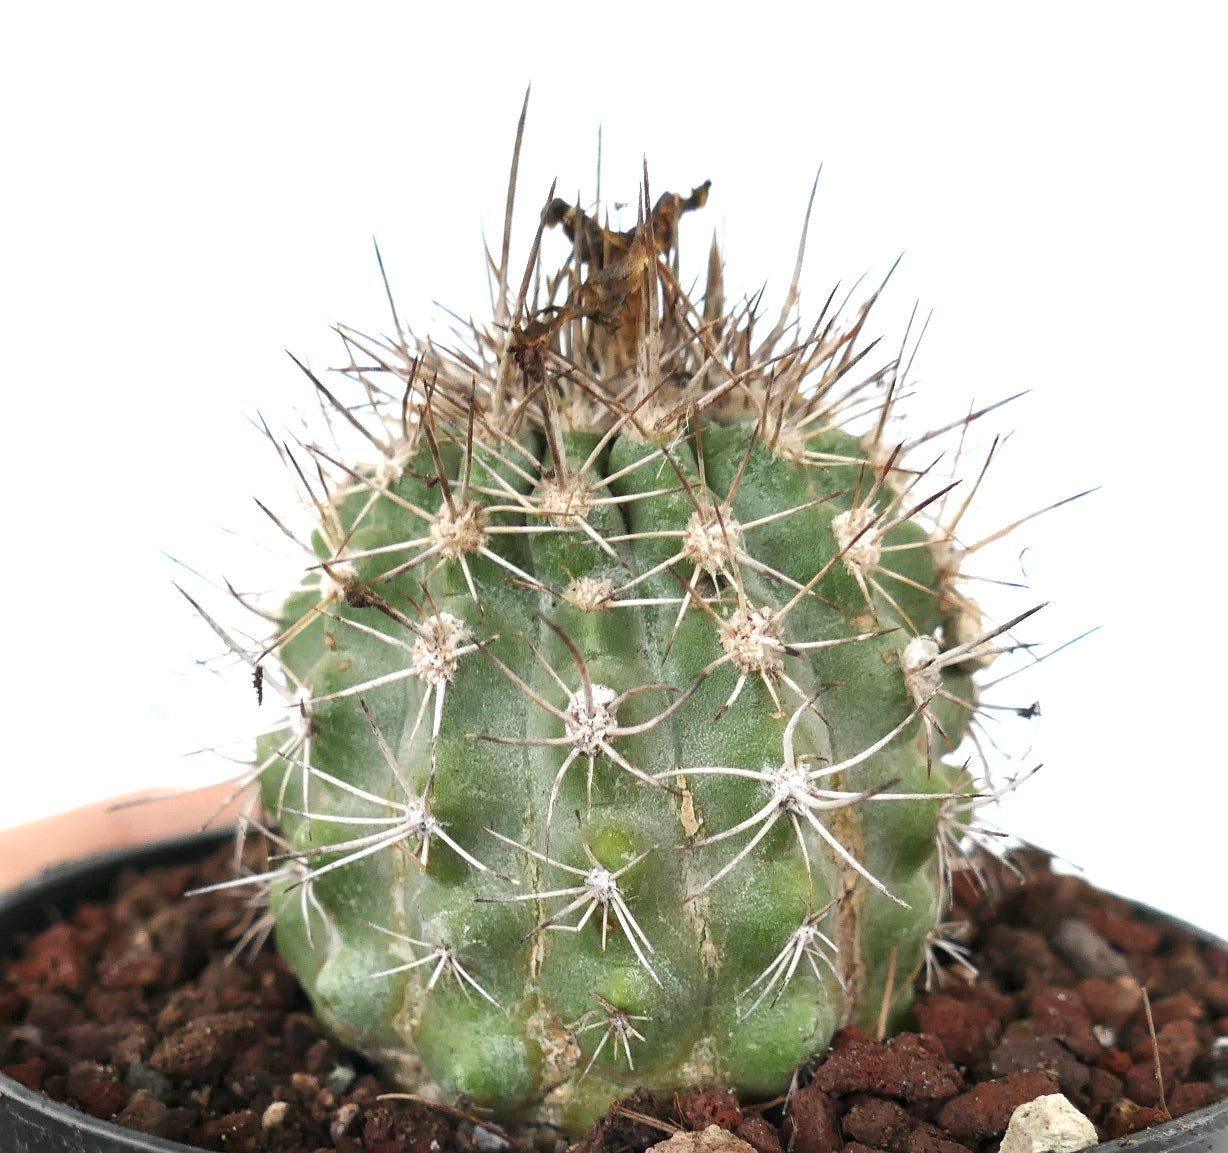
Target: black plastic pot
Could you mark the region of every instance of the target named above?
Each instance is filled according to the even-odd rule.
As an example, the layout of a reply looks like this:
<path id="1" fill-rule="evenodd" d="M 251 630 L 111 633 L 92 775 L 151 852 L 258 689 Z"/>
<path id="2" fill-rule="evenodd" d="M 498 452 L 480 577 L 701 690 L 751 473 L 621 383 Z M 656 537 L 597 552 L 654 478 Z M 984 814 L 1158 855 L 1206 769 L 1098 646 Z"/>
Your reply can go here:
<path id="1" fill-rule="evenodd" d="M 100 855 L 56 869 L 10 893 L 0 895 L 0 955 L 6 955 L 16 934 L 44 928 L 55 910 L 66 911 L 78 900 L 105 898 L 117 874 L 126 867 L 147 868 L 199 859 L 215 849 L 227 835 L 207 834 L 140 849 Z M 189 1153 L 192 1147 L 127 1129 L 86 1115 L 30 1090 L 0 1073 L 0 1153 Z M 1228 1153 L 1228 1104 L 1228 1100 L 1141 1133 L 1092 1147 L 1100 1153 Z M 1182 925 L 1197 936 L 1228 946 L 1197 929 Z"/>
<path id="2" fill-rule="evenodd" d="M 49 923 L 54 912 L 65 912 L 80 900 L 106 899 L 116 877 L 125 868 L 152 868 L 204 858 L 230 836 L 226 833 L 199 835 L 140 849 L 102 854 L 56 868 L 9 893 L 0 894 L 0 955 L 9 955 L 15 934 L 41 930 Z M 185 1153 L 189 1146 L 125 1128 L 71 1109 L 0 1074 L 0 1153 Z"/>

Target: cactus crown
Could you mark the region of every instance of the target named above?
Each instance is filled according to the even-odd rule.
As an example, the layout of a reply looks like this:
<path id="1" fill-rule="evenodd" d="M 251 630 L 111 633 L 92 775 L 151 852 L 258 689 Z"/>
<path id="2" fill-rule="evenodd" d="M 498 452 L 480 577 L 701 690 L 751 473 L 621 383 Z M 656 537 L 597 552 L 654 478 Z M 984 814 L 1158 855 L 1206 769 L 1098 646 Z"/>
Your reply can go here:
<path id="1" fill-rule="evenodd" d="M 495 315 L 457 348 L 341 328 L 358 400 L 347 404 L 305 368 L 339 423 L 374 451 L 363 464 L 317 444 L 284 453 L 316 522 L 303 581 L 282 606 L 273 639 L 247 659 L 286 715 L 261 742 L 253 778 L 286 846 L 267 884 L 279 942 L 328 1026 L 386 1063 L 418 1091 L 462 1096 L 501 1113 L 576 1128 L 637 1084 L 664 1089 L 706 1080 L 770 1095 L 845 1022 L 890 1020 L 906 1010 L 911 975 L 941 958 L 943 912 L 983 794 L 972 770 L 950 763 L 978 708 L 974 677 L 1020 618 L 989 629 L 959 587 L 958 507 L 935 466 L 910 463 L 929 438 L 893 445 L 888 435 L 902 377 L 898 363 L 870 371 L 866 303 L 848 316 L 828 304 L 808 328 L 795 320 L 796 275 L 778 322 L 762 336 L 751 305 L 727 307 L 715 245 L 699 304 L 682 289 L 675 259 L 681 217 L 705 204 L 709 185 L 650 201 L 646 181 L 637 227 L 613 232 L 576 207 L 549 198 L 523 280 L 512 282 L 506 241 L 493 267 Z M 561 226 L 572 257 L 552 276 L 537 267 L 542 230 Z"/>

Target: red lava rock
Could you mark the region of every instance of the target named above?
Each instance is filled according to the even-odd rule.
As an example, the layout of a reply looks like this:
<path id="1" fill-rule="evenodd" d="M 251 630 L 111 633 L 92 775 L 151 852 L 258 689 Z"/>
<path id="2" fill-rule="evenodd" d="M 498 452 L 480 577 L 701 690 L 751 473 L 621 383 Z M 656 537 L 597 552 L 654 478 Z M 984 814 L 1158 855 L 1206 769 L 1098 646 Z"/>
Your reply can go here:
<path id="1" fill-rule="evenodd" d="M 1166 934 L 1166 947 L 1164 951 L 1164 978 L 1150 991 L 1154 1001 L 1179 993 L 1205 976 L 1207 972 L 1206 965 L 1196 943 L 1169 930 Z"/>
<path id="2" fill-rule="evenodd" d="M 173 991 L 168 999 L 161 1006 L 155 1019 L 155 1028 L 161 1035 L 169 1034 L 200 1016 L 221 1011 L 216 990 L 207 972 L 201 974 L 197 981 Z"/>
<path id="3" fill-rule="evenodd" d="M 1002 1032 L 1001 1023 L 984 1003 L 939 993 L 918 998 L 914 1009 L 922 1031 L 939 1037 L 950 1060 L 957 1065 L 969 1066 L 985 1055 L 1000 1039 Z"/>
<path id="4" fill-rule="evenodd" d="M 1087 1090 L 1089 1102 L 1094 1105 L 1103 1106 L 1110 1105 L 1122 1096 L 1124 1091 L 1124 1083 L 1122 1078 L 1102 1069 L 1094 1067 L 1089 1071 L 1089 1076 Z"/>
<path id="5" fill-rule="evenodd" d="M 1173 995 L 1153 1001 L 1151 1005 L 1153 1021 L 1157 1029 L 1172 1022 L 1180 1020 L 1199 1021 L 1205 1019 L 1205 1011 L 1201 1002 L 1186 989 Z"/>
<path id="6" fill-rule="evenodd" d="M 1053 1036 L 1036 1036 L 1033 1021 L 1020 1021 L 1009 1027 L 1002 1041 L 991 1054 L 989 1070 L 995 1078 L 1031 1070 L 1047 1074 L 1056 1080 L 1062 1093 L 1072 1100 L 1077 1100 L 1085 1093 L 1090 1077 L 1089 1069 Z"/>
<path id="7" fill-rule="evenodd" d="M 1133 1059 L 1130 1054 L 1118 1048 L 1107 1049 L 1097 1060 L 1096 1067 L 1122 1078 L 1134 1063 Z"/>
<path id="8" fill-rule="evenodd" d="M 947 1058 L 939 1039 L 925 1034 L 901 1033 L 884 1044 L 846 1030 L 846 1037 L 816 1070 L 815 1083 L 826 1092 L 849 1092 L 874 1091 L 911 1101 L 949 1097 L 963 1089 L 963 1079 Z"/>
<path id="9" fill-rule="evenodd" d="M 926 1126 L 912 1130 L 902 1147 L 900 1153 L 971 1153 L 967 1145 L 942 1136 L 939 1130 Z"/>
<path id="10" fill-rule="evenodd" d="M 1085 1061 L 1095 1061 L 1103 1047 L 1092 1032 L 1092 1020 L 1087 1008 L 1077 993 L 1072 990 L 1035 985 L 1029 992 L 1029 1009 L 1034 1020 L 1036 1034 L 1055 1037 Z"/>
<path id="11" fill-rule="evenodd" d="M 338 1064 L 338 1052 L 332 1042 L 326 1038 L 322 1037 L 312 1044 L 305 1055 L 305 1065 L 308 1071 L 314 1074 L 328 1074 Z"/>
<path id="12" fill-rule="evenodd" d="M 310 1113 L 314 1120 L 323 1121 L 336 1107 L 336 1096 L 330 1089 L 323 1088 L 312 1099 Z"/>
<path id="13" fill-rule="evenodd" d="M 833 1153 L 841 1148 L 842 1144 L 835 1106 L 829 1096 L 818 1086 L 817 1081 L 800 1089 L 792 1095 L 782 1129 L 784 1147 L 792 1153 Z"/>
<path id="14" fill-rule="evenodd" d="M 1157 1040 L 1162 1065 L 1171 1069 L 1176 1077 L 1183 1079 L 1187 1077 L 1193 1065 L 1203 1050 L 1198 1028 L 1193 1020 L 1184 1018 L 1169 1022 L 1159 1029 Z"/>
<path id="15" fill-rule="evenodd" d="M 1038 1097 L 1059 1091 L 1056 1080 L 1048 1074 L 1035 1071 L 1026 1071 L 983 1083 L 947 1102 L 938 1114 L 938 1124 L 957 1138 L 979 1140 L 1003 1134 L 1015 1108 Z"/>
<path id="16" fill-rule="evenodd" d="M 1175 1118 L 1205 1107 L 1222 1098 L 1224 1092 L 1207 1082 L 1186 1082 L 1175 1087 L 1171 1093 L 1167 1095 L 1166 1102 L 1170 1114 Z"/>
<path id="17" fill-rule="evenodd" d="M 745 1118 L 734 1131 L 735 1135 L 753 1147 L 757 1153 L 782 1153 L 783 1148 L 778 1131 L 758 1113 Z"/>
<path id="18" fill-rule="evenodd" d="M 122 1021 L 102 1024 L 91 1022 L 85 1022 L 67 1027 L 63 1032 L 63 1043 L 75 1054 L 86 1059 L 102 1062 L 112 1062 L 117 1049 L 123 1047 L 130 1051 L 133 1047 L 132 1041 L 134 1033 L 142 1033 L 147 1043 L 152 1042 L 152 1031 L 138 1022 Z M 140 1044 L 139 1039 L 136 1044 L 139 1050 Z"/>
<path id="19" fill-rule="evenodd" d="M 161 955 L 150 953 L 138 954 L 129 954 L 104 960 L 99 967 L 99 981 L 106 989 L 134 989 L 163 984 L 168 967 L 166 960 Z"/>
<path id="20" fill-rule="evenodd" d="M 1128 1098 L 1122 1098 L 1110 1110 L 1105 1120 L 1104 1125 L 1108 1138 L 1114 1139 L 1126 1136 L 1165 1122 L 1169 1119 L 1168 1115 L 1160 1109 L 1140 1105 Z"/>
<path id="21" fill-rule="evenodd" d="M 989 927 L 985 935 L 983 950 L 990 966 L 1001 974 L 1015 988 L 1022 988 L 1029 979 L 1052 983 L 1066 979 L 1073 979 L 1073 974 L 1057 957 L 1050 948 L 1044 934 L 1034 929 L 1015 928 L 1007 925 L 996 924 Z"/>
<path id="22" fill-rule="evenodd" d="M 230 1012 L 203 1016 L 195 1019 L 161 1042 L 150 1057 L 150 1065 L 161 1072 L 205 1080 L 217 1076 L 242 1048 L 251 1043 L 263 1030 L 265 1024 L 258 1015 L 244 1012 Z"/>
<path id="23" fill-rule="evenodd" d="M 292 973 L 284 966 L 270 964 L 272 957 L 265 957 L 262 968 L 258 970 L 259 976 L 259 994 L 257 1005 L 283 1013 L 297 1008 L 301 996 L 298 984 Z"/>
<path id="24" fill-rule="evenodd" d="M 1210 1010 L 1213 1015 L 1228 1015 L 1228 977 L 1208 976 L 1196 981 L 1192 989 L 1195 995 L 1205 1000 Z M 4 1018 L 0 1011 L 0 1021 Z"/>
<path id="25" fill-rule="evenodd" d="M 917 1123 L 902 1106 L 895 1102 L 877 1098 L 863 1098 L 853 1104 L 841 1121 L 841 1128 L 846 1136 L 870 1146 L 882 1149 L 894 1149 L 902 1145 Z"/>
<path id="26" fill-rule="evenodd" d="M 131 1091 L 119 1081 L 107 1074 L 102 1066 L 94 1062 L 82 1061 L 73 1065 L 68 1072 L 66 1086 L 67 1092 L 79 1105 L 83 1111 L 93 1116 L 108 1120 L 121 1111 L 131 1097 Z"/>
<path id="27" fill-rule="evenodd" d="M 690 1129 L 696 1132 L 702 1132 L 711 1125 L 715 1124 L 721 1128 L 732 1131 L 742 1122 L 743 1115 L 736 1097 L 730 1091 L 711 1088 L 691 1090 L 678 1094 L 675 1103 L 678 1112 Z"/>
<path id="28" fill-rule="evenodd" d="M 291 1012 L 285 1019 L 282 1026 L 282 1043 L 286 1053 L 301 1058 L 320 1037 L 319 1028 L 314 1019 L 307 1014 L 300 1012 Z"/>
<path id="29" fill-rule="evenodd" d="M 144 1003 L 140 991 L 136 989 L 116 989 L 93 986 L 85 992 L 83 1003 L 90 1017 L 100 1023 L 106 1024 L 125 1019 L 135 1019 L 145 1015 Z"/>
<path id="30" fill-rule="evenodd" d="M 27 944 L 23 957 L 10 963 L 10 976 L 18 985 L 29 984 L 45 992 L 62 991 L 80 993 L 92 976 L 92 960 L 83 954 L 73 927 L 66 923 L 56 923 L 37 935 Z"/>
<path id="31" fill-rule="evenodd" d="M 1130 954 L 1143 954 L 1155 952 L 1162 938 L 1161 931 L 1153 927 L 1106 912 L 1096 915 L 1092 925 L 1113 944 Z"/>
<path id="32" fill-rule="evenodd" d="M 1170 1076 L 1185 1078 L 1193 1062 L 1202 1050 L 1194 1023 L 1184 1019 L 1170 1022 L 1158 1030 L 1153 1048 L 1150 1036 L 1136 1044 L 1131 1053 L 1137 1063 L 1149 1062 L 1154 1065 L 1156 1050 L 1167 1080 Z"/>
<path id="33" fill-rule="evenodd" d="M 314 1098 L 320 1087 L 318 1079 L 314 1075 L 304 1072 L 296 1072 L 291 1075 L 290 1082 L 297 1093 L 304 1098 Z"/>
<path id="34" fill-rule="evenodd" d="M 260 1116 L 253 1110 L 246 1109 L 206 1121 L 193 1136 L 204 1148 L 244 1151 L 256 1149 L 261 1132 Z"/>
<path id="35" fill-rule="evenodd" d="M 1092 1021 L 1119 1031 L 1142 1004 L 1142 988 L 1132 975 L 1107 980 L 1096 978 L 1088 978 L 1079 982 L 1076 988 L 1083 1000 Z"/>
<path id="36" fill-rule="evenodd" d="M 1156 1066 L 1151 1062 L 1134 1064 L 1127 1072 L 1125 1078 L 1125 1093 L 1132 1101 L 1145 1106 L 1158 1106 L 1160 1102 L 1159 1086 L 1156 1076 Z M 1173 1088 L 1172 1077 L 1166 1073 L 1164 1077 L 1166 1092 Z"/>
<path id="37" fill-rule="evenodd" d="M 116 1122 L 128 1128 L 156 1136 L 167 1137 L 169 1108 L 159 1101 L 147 1090 L 142 1089 L 133 1093 L 126 1104 L 115 1117 Z"/>
<path id="38" fill-rule="evenodd" d="M 1 1072 L 29 1089 L 36 1091 L 42 1089 L 42 1083 L 46 1068 L 46 1063 L 42 1058 L 35 1057 L 26 1061 L 7 1065 L 0 1067 Z"/>
<path id="39" fill-rule="evenodd" d="M 227 1077 L 231 1080 L 258 1085 L 265 1076 L 275 1060 L 275 1050 L 263 1039 L 237 1053 L 230 1063 L 227 1072 Z"/>
<path id="40" fill-rule="evenodd" d="M 16 1021 L 25 1003 L 24 999 L 14 990 L 0 989 L 0 1025 L 6 1025 Z"/>
<path id="41" fill-rule="evenodd" d="M 120 1067 L 128 1067 L 136 1063 L 145 1061 L 153 1050 L 157 1040 L 155 1034 L 146 1024 L 126 1022 L 124 1031 L 120 1035 L 109 1056 L 110 1062 Z"/>
<path id="42" fill-rule="evenodd" d="M 1018 1016 L 1019 1008 L 1017 1000 L 1014 996 L 1002 992 L 991 983 L 988 982 L 968 987 L 964 990 L 956 990 L 953 995 L 974 1001 L 985 1006 L 1004 1027 Z"/>
<path id="43" fill-rule="evenodd" d="M 52 992 L 32 994 L 23 1022 L 27 1027 L 54 1032 L 85 1021 L 86 1017 L 85 1009 L 61 992 Z"/>

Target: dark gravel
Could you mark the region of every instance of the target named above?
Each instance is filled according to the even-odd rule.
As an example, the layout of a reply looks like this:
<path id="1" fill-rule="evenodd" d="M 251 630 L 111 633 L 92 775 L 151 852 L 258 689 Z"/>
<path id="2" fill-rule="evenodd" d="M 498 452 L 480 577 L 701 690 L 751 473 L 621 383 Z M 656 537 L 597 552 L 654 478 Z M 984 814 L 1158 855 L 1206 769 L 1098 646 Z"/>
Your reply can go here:
<path id="1" fill-rule="evenodd" d="M 643 1092 L 618 1104 L 577 1143 L 574 1153 L 637 1153 L 679 1131 L 702 1131 L 712 1123 L 735 1134 L 759 1153 L 866 1153 L 993 1153 L 1016 1105 L 1059 1090 L 1093 1121 L 1102 1139 L 1126 1135 L 1228 1096 L 1228 1061 L 1212 1052 L 1216 1039 L 1228 1035 L 1228 954 L 1072 877 L 1052 875 L 1041 856 L 1024 859 L 1025 884 L 1002 870 L 995 875 L 996 901 L 961 885 L 954 913 L 980 975 L 975 981 L 956 965 L 917 999 L 913 1031 L 882 1041 L 851 1028 L 843 1031 L 827 1059 L 801 1070 L 790 1102 L 743 1103 L 717 1087 L 665 1099 Z M 83 902 L 66 917 L 20 943 L 19 956 L 0 962 L 0 1071 L 96 1117 L 208 1149 L 245 1153 L 491 1153 L 536 1143 L 566 1145 L 550 1135 L 504 1133 L 458 1109 L 381 1096 L 391 1090 L 365 1062 L 321 1034 L 294 979 L 269 948 L 233 964 L 227 956 L 252 915 L 235 896 L 219 893 L 183 900 L 184 890 L 227 878 L 231 854 L 224 849 L 204 863 L 123 875 L 111 904 Z"/>

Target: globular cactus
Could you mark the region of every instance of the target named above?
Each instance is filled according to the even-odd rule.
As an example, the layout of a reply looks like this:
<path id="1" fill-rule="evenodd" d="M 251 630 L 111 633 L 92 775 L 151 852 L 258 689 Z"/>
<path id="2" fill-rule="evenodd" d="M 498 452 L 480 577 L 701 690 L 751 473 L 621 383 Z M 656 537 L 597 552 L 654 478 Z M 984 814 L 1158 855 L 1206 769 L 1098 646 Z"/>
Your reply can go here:
<path id="1" fill-rule="evenodd" d="M 288 720 L 263 739 L 258 755 L 263 804 L 288 846 L 270 884 L 277 939 L 326 1025 L 416 1089 L 574 1131 L 637 1086 L 731 1085 L 747 1096 L 777 1094 L 844 1022 L 898 1022 L 942 924 L 955 857 L 981 795 L 954 756 L 978 707 L 974 675 L 1003 641 L 960 590 L 955 524 L 964 499 L 888 432 L 902 372 L 866 369 L 865 306 L 846 319 L 827 311 L 806 328 L 793 319 L 794 291 L 773 330 L 759 334 L 749 305 L 727 311 L 715 246 L 702 299 L 692 304 L 672 261 L 681 217 L 706 201 L 708 185 L 643 204 L 637 228 L 615 233 L 559 199 L 548 203 L 541 226 L 565 229 L 573 255 L 528 304 L 542 232 L 523 282 L 495 259 L 495 317 L 456 348 L 341 329 L 358 395 L 343 400 L 312 375 L 342 433 L 366 447 L 353 461 L 331 447 L 282 448 L 317 519 L 304 581 L 285 601 L 273 639 L 252 660 L 264 695 L 281 694 Z"/>

